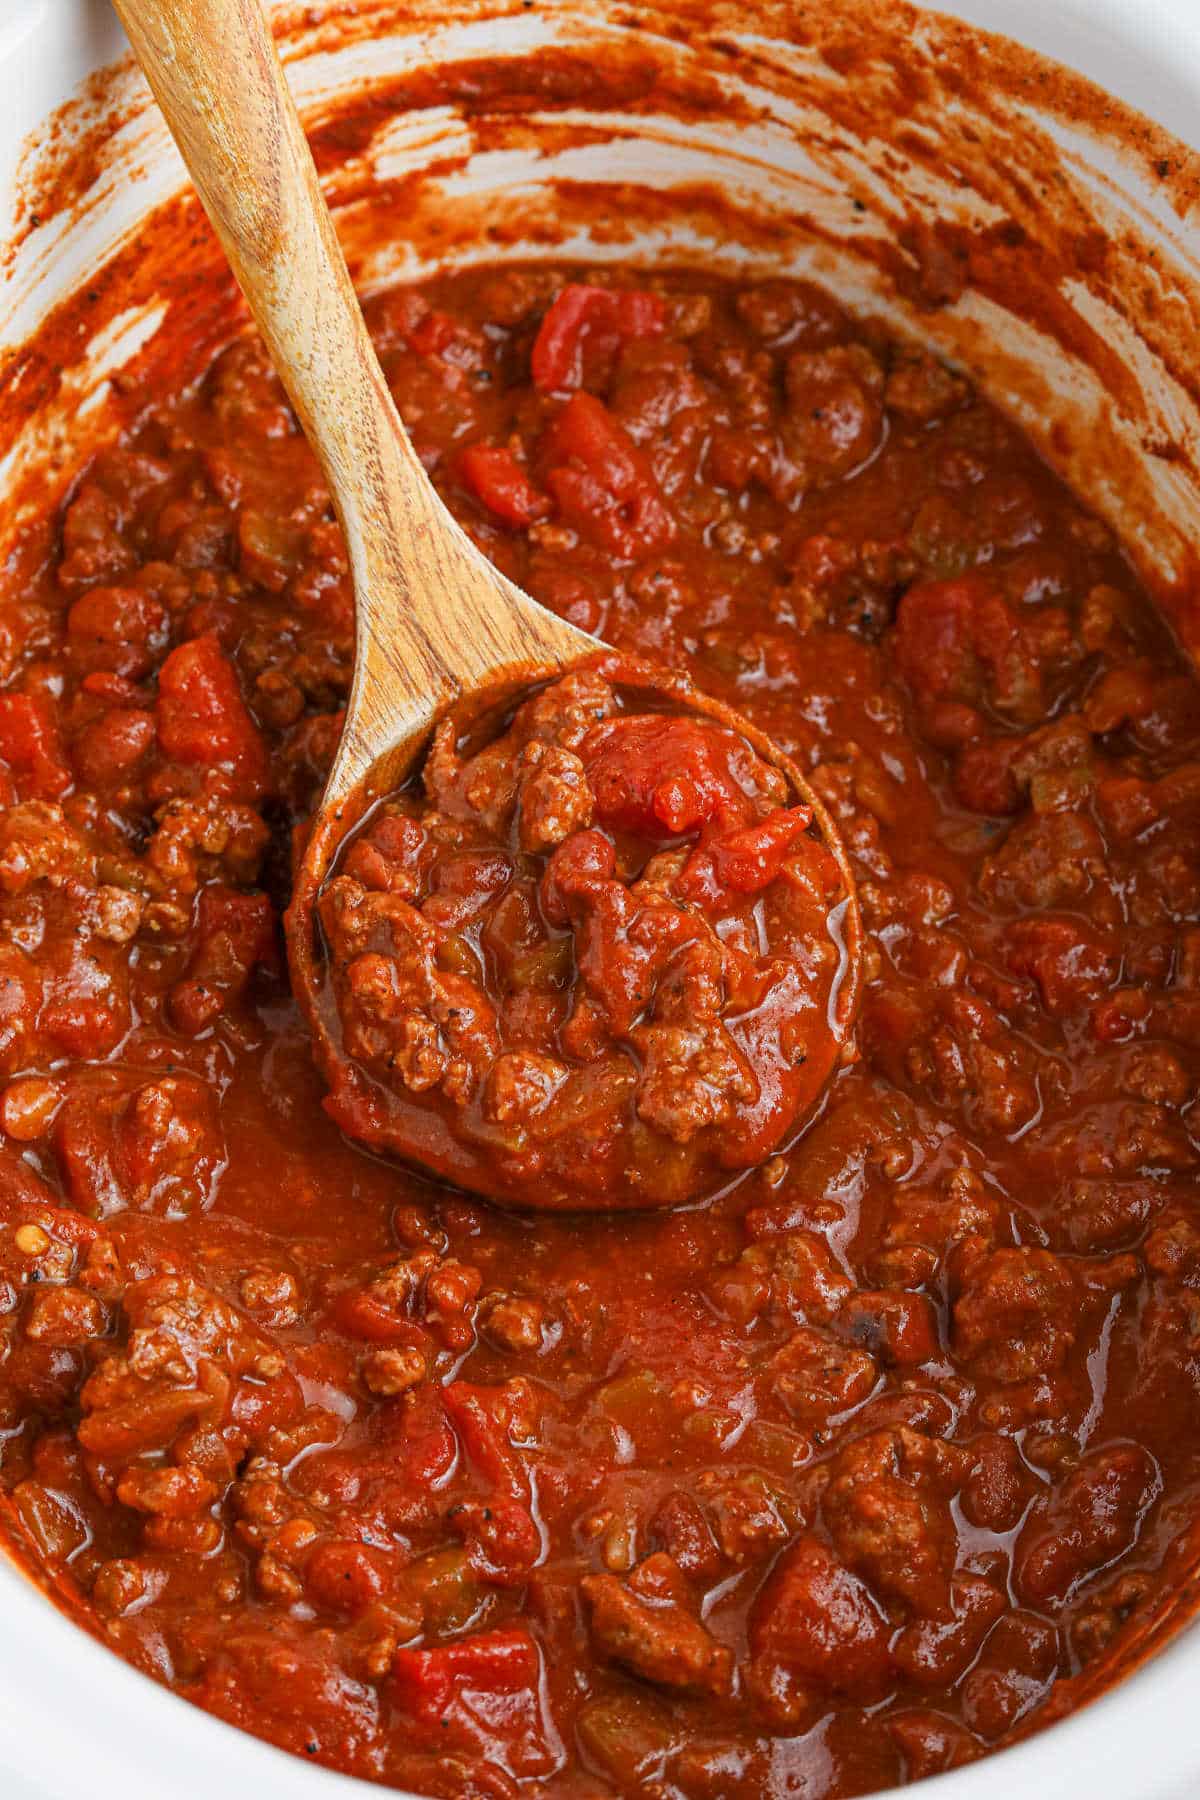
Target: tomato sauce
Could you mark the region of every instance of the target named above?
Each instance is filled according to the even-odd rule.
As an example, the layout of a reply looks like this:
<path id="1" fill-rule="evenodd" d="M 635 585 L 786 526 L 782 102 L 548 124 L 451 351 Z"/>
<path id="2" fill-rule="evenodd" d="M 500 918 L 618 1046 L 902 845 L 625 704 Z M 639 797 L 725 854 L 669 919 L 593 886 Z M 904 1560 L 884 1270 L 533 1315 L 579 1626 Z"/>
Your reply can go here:
<path id="1" fill-rule="evenodd" d="M 541 601 L 621 650 L 681 669 L 780 743 L 831 810 L 850 850 L 867 925 L 867 985 L 856 1039 L 807 1129 L 736 1149 L 721 1193 L 676 1209 L 580 1215 L 505 1211 L 356 1146 L 330 1118 L 280 954 L 294 833 L 309 817 L 336 744 L 353 651 L 352 593 L 328 493 L 257 343 L 234 343 L 193 392 L 162 395 L 127 441 L 92 461 L 60 513 L 43 567 L 6 578 L 0 644 L 0 1508 L 29 1565 L 119 1654 L 210 1712 L 325 1766 L 431 1796 L 837 1800 L 964 1764 L 1075 1704 L 1177 1589 L 1200 1498 L 1200 1228 L 1195 1199 L 1200 1023 L 1200 690 L 1112 540 L 963 378 L 803 284 L 543 267 L 479 269 L 380 297 L 368 310 L 388 379 L 426 466 L 475 541 Z M 551 1059 L 579 966 L 569 915 L 600 865 L 556 885 L 554 832 L 534 831 L 522 866 L 475 842 L 489 917 L 437 966 L 462 981 L 485 960 L 487 997 L 526 1019 L 528 1054 Z M 613 855 L 629 833 L 657 857 L 702 825 L 713 758 L 660 737 L 617 759 L 576 746 Z M 399 890 L 420 807 L 405 802 L 367 824 L 343 870 L 368 897 Z M 733 886 L 780 875 L 771 846 L 727 847 L 737 818 L 701 851 Z M 718 1153 L 738 1130 L 738 1095 L 703 1126 Z M 465 883 L 432 886 L 453 936 Z M 657 1085 L 664 1121 L 690 1094 L 674 1073 Z M 609 1040 L 618 986 L 611 958 L 602 983 Z M 627 1032 L 654 1027 L 631 988 Z"/>

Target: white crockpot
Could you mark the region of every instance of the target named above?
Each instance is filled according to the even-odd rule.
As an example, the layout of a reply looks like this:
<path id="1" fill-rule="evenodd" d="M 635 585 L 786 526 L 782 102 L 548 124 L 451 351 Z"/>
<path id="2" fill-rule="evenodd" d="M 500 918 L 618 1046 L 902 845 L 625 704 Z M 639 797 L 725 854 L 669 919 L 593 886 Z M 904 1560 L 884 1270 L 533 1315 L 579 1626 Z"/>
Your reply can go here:
<path id="1" fill-rule="evenodd" d="M 547 226 L 546 183 L 562 180 L 569 253 L 627 258 L 659 254 L 729 265 L 737 259 L 703 193 L 719 187 L 741 218 L 755 264 L 812 271 L 968 364 L 1068 477 L 1120 529 L 1193 651 L 1200 648 L 1200 619 L 1189 604 L 1200 558 L 1200 416 L 1189 376 L 1200 369 L 1200 168 L 1183 148 L 1200 135 L 1200 0 L 956 0 L 937 15 L 895 20 L 893 0 L 873 3 L 889 52 L 875 67 L 820 54 L 840 14 L 864 17 L 864 0 L 789 8 L 785 0 L 713 0 L 722 17 L 711 39 L 654 32 L 655 18 L 684 17 L 683 0 L 648 0 L 637 15 L 593 1 L 359 0 L 377 28 L 370 38 L 322 30 L 323 13 L 354 11 L 354 0 L 279 7 L 296 90 L 316 123 L 352 88 L 433 64 L 595 47 L 660 56 L 684 85 L 697 70 L 743 103 L 736 116 L 662 107 L 591 115 L 586 98 L 551 122 L 532 112 L 518 130 L 460 115 L 452 94 L 383 122 L 334 196 L 364 284 L 435 261 L 449 220 L 455 258 L 562 251 Z M 46 124 L 86 78 L 122 54 L 105 0 L 0 0 L 0 391 L 49 313 L 182 185 L 182 170 L 131 74 Z M 75 1800 L 121 1793 L 208 1800 L 215 1794 L 271 1800 L 371 1791 L 281 1754 L 213 1720 L 136 1673 L 63 1618 L 0 1551 L 0 1800 Z M 1200 1629 L 1190 1628 L 1110 1694 L 1024 1745 L 919 1787 L 942 1800 L 1006 1800 L 1017 1791 L 1050 1800 L 1194 1800 L 1200 1793 L 1200 1737 L 1190 1713 L 1200 1686 Z M 22 514 L 24 481 L 42 459 L 59 485 L 69 479 L 82 424 L 97 438 L 119 422 L 111 375 L 136 364 L 165 322 L 152 294 L 124 306 L 118 293 L 86 345 L 40 389 L 33 418 L 19 430 L 0 423 L 0 560 Z M 981 234 L 1019 203 L 1006 183 L 1015 170 L 1034 179 L 1053 168 L 1055 203 L 1074 208 L 1077 241 L 1121 246 L 1075 270 L 1034 196 L 1018 248 L 1001 236 L 1002 281 L 973 263 L 966 293 L 950 308 L 915 310 L 904 300 L 906 226 L 954 218 Z M 1069 66 L 1175 135 L 1171 139 L 1031 63 L 995 62 L 1003 99 L 989 108 L 969 84 L 950 106 L 915 105 L 907 141 L 892 135 L 895 68 L 912 63 L 934 87 L 966 42 L 942 14 L 1010 37 Z M 110 110 L 113 147 L 69 209 L 37 214 L 48 163 Z M 1061 300 L 1072 325 L 1065 344 L 1043 314 L 1025 318 L 1014 294 L 1022 272 Z M 837 81 L 879 98 L 878 118 L 839 112 Z M 588 125 L 588 139 L 564 143 L 564 120 Z"/>

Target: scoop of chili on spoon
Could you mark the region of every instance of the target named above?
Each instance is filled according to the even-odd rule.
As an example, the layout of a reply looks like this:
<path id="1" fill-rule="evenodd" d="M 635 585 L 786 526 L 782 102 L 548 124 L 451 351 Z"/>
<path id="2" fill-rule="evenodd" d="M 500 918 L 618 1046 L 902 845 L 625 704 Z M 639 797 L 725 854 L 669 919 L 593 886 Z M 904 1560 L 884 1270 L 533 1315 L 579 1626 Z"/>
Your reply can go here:
<path id="1" fill-rule="evenodd" d="M 353 1138 L 473 1190 L 525 1208 L 599 1210 L 681 1204 L 711 1194 L 795 1135 L 848 1046 L 861 987 L 861 923 L 846 849 L 820 800 L 794 763 L 750 724 L 676 675 L 617 655 L 533 601 L 493 567 L 443 506 L 403 430 L 366 328 L 259 0 L 113 0 L 331 490 L 348 549 L 356 602 L 356 656 L 341 745 L 299 860 L 286 926 L 292 978 L 329 1091 L 327 1110 Z M 603 408 L 578 391 L 551 425 L 563 463 L 629 515 L 648 502 L 638 465 L 605 430 Z"/>

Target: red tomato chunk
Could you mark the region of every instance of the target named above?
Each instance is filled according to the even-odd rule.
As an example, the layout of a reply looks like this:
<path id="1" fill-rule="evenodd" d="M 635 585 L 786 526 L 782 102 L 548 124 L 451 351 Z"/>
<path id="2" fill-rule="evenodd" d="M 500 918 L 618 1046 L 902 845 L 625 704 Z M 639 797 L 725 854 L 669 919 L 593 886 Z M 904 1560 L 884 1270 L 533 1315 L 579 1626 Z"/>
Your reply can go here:
<path id="1" fill-rule="evenodd" d="M 516 461 L 511 451 L 502 447 L 475 445 L 465 450 L 459 460 L 459 472 L 465 484 L 490 511 L 505 524 L 515 527 L 524 527 L 546 517 L 553 508 L 549 498 L 537 489 Z"/>
<path id="2" fill-rule="evenodd" d="M 243 701 L 234 668 L 223 653 L 215 634 L 205 634 L 173 650 L 161 667 L 158 689 L 158 738 L 165 756 L 183 763 L 224 769 L 235 787 L 246 790 L 249 797 L 258 797 L 266 783 L 267 757 L 259 733 Z"/>
<path id="3" fill-rule="evenodd" d="M 426 1735 L 431 1748 L 460 1747 L 493 1754 L 499 1732 L 503 1734 L 504 1749 L 499 1759 L 513 1777 L 549 1775 L 562 1759 L 562 1751 L 542 1711 L 540 1652 L 527 1632 L 514 1628 L 477 1635 L 436 1649 L 398 1651 L 393 1667 L 393 1695 L 402 1710 L 412 1718 L 415 1728 Z"/>
<path id="4" fill-rule="evenodd" d="M 662 498 L 650 464 L 603 403 L 589 393 L 574 394 L 550 428 L 542 453 L 549 465 L 546 479 L 563 519 L 587 541 L 617 559 L 635 559 L 666 547 L 675 537 L 676 525 Z"/>
<path id="5" fill-rule="evenodd" d="M 535 387 L 546 392 L 578 387 L 583 383 L 585 354 L 610 354 L 624 342 L 653 337 L 663 332 L 665 304 L 657 295 L 645 292 L 613 290 L 584 284 L 569 284 L 559 293 L 543 319 L 531 353 L 531 373 Z"/>

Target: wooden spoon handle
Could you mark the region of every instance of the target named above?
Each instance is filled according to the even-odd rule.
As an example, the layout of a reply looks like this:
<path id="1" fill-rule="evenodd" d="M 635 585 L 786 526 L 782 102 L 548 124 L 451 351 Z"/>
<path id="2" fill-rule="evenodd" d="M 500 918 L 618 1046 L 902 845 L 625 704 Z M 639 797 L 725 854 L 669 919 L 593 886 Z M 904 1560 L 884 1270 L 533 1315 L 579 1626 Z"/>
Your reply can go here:
<path id="1" fill-rule="evenodd" d="M 535 604 L 495 572 L 441 505 L 404 431 L 370 340 L 260 0 L 112 0 L 331 488 L 347 542 L 356 595 L 358 636 L 355 673 L 343 742 L 328 797 L 344 791 L 411 723 L 427 722 L 435 706 L 500 669 L 573 660 L 595 644 Z"/>

